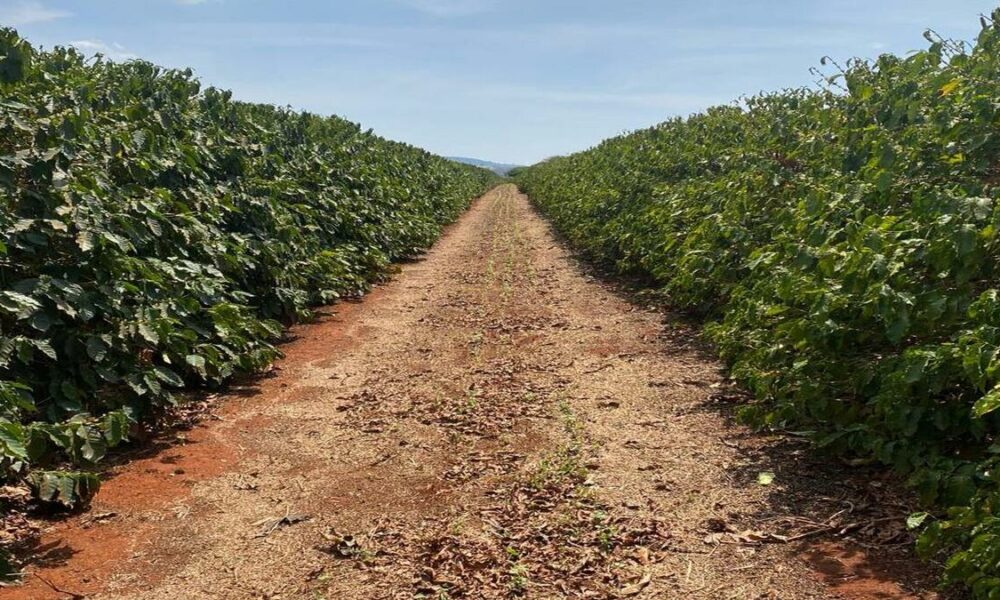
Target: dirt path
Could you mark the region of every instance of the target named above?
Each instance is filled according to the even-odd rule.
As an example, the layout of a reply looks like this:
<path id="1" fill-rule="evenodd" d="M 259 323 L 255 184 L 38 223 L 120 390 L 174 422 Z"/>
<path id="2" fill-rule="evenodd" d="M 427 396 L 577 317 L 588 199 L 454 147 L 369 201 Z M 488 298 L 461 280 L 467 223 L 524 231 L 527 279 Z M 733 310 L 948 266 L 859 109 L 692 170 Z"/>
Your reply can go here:
<path id="1" fill-rule="evenodd" d="M 664 315 L 631 303 L 580 269 L 521 194 L 505 185 L 480 200 L 425 258 L 404 266 L 396 278 L 359 304 L 337 306 L 338 316 L 299 330 L 277 375 L 227 397 L 220 414 L 191 431 L 182 442 L 125 465 L 109 480 L 89 514 L 52 526 L 43 539 L 40 563 L 31 568 L 57 588 L 94 598 L 195 599 L 561 598 L 931 598 L 928 569 L 914 563 L 898 517 L 906 512 L 880 481 L 863 474 L 847 478 L 818 464 L 795 442 L 752 435 L 727 420 L 731 397 L 717 363 L 700 352 L 684 325 L 664 323 Z M 0 599 L 67 598 L 33 576 L 24 588 L 0 591 Z M 850 540 L 823 535 L 843 529 Z M 805 536 L 787 543 L 778 536 Z"/>

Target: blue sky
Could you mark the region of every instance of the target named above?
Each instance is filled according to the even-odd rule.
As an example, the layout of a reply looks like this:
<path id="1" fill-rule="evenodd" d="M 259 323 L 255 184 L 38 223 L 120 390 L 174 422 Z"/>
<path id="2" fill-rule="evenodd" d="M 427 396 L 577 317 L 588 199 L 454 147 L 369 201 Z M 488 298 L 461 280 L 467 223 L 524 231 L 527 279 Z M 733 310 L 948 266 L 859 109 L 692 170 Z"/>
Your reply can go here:
<path id="1" fill-rule="evenodd" d="M 241 99 L 270 102 L 348 118 L 385 136 L 419 145 L 437 153 L 524 164 L 588 147 L 606 137 L 734 100 L 744 94 L 812 84 L 809 70 L 823 55 L 873 57 L 883 52 L 903 53 L 926 46 L 921 33 L 931 27 L 945 36 L 972 40 L 979 28 L 977 16 L 994 8 L 997 0 L 821 0 L 139 0 L 0 0 L 0 25 L 13 25 L 31 42 L 45 46 L 73 44 L 88 52 L 101 51 L 113 58 L 141 57 L 169 67 L 192 67 L 204 83 L 230 89 Z"/>

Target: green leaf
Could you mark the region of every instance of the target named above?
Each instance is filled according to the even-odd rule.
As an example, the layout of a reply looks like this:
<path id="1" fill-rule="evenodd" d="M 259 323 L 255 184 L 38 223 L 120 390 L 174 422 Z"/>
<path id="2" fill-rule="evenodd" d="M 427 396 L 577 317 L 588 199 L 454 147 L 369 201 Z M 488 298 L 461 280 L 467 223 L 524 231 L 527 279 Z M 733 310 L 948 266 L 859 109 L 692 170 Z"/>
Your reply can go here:
<path id="1" fill-rule="evenodd" d="M 957 78 L 945 84 L 940 88 L 940 92 L 943 97 L 948 95 L 957 89 L 961 82 L 961 81 Z"/>
<path id="2" fill-rule="evenodd" d="M 105 415 L 103 425 L 104 435 L 109 446 L 113 447 L 119 444 L 127 438 L 129 423 L 127 416 L 123 412 L 115 411 Z"/>
<path id="3" fill-rule="evenodd" d="M 140 321 L 137 327 L 139 333 L 141 337 L 152 344 L 159 344 L 160 338 L 158 334 L 153 330 L 148 322 Z"/>
<path id="4" fill-rule="evenodd" d="M 775 478 L 775 474 L 770 471 L 766 471 L 758 473 L 757 480 L 758 484 L 764 486 L 768 486 L 772 484 Z"/>
<path id="5" fill-rule="evenodd" d="M 80 250 L 84 252 L 88 252 L 94 248 L 94 236 L 92 232 L 88 230 L 83 230 L 78 233 L 76 237 L 76 242 Z"/>
<path id="6" fill-rule="evenodd" d="M 100 488 L 100 481 L 96 474 L 83 472 L 51 471 L 32 472 L 27 479 L 34 496 L 41 501 L 60 504 L 70 509 L 82 507 L 89 503 Z"/>
<path id="7" fill-rule="evenodd" d="M 204 357 L 198 355 L 190 354 L 185 357 L 185 362 L 203 377 L 206 375 L 206 361 Z"/>
<path id="8" fill-rule="evenodd" d="M 57 360 L 57 354 L 48 341 L 44 340 L 34 340 L 32 343 L 36 349 L 43 353 L 44 355 L 53 360 Z"/>
<path id="9" fill-rule="evenodd" d="M 40 303 L 31 297 L 14 291 L 7 290 L 0 293 L 0 309 L 3 309 L 14 315 L 19 319 L 25 319 L 31 316 L 42 307 Z"/>
<path id="10" fill-rule="evenodd" d="M 47 332 L 53 324 L 53 320 L 49 315 L 44 312 L 38 312 L 31 318 L 31 327 L 43 333 Z"/>
<path id="11" fill-rule="evenodd" d="M 93 360 L 97 362 L 102 362 L 106 358 L 108 351 L 107 345 L 99 338 L 95 336 L 87 337 L 86 345 L 87 355 Z"/>
<path id="12" fill-rule="evenodd" d="M 12 422 L 0 420 L 0 442 L 3 446 L 3 454 L 7 457 L 12 457 L 26 462 L 29 458 L 26 446 L 26 437 L 24 429 L 21 425 Z"/>
<path id="13" fill-rule="evenodd" d="M 982 417 L 992 412 L 1000 407 L 1000 383 L 983 396 L 973 404 L 972 413 L 975 417 Z"/>
<path id="14" fill-rule="evenodd" d="M 912 530 L 920 528 L 926 520 L 930 515 L 926 512 L 918 512 L 916 513 L 910 514 L 906 520 L 906 524 L 908 529 Z"/>
<path id="15" fill-rule="evenodd" d="M 909 331 L 911 323 L 908 309 L 902 308 L 895 314 L 895 319 L 890 322 L 886 329 L 887 338 L 894 344 L 900 343 Z"/>
<path id="16" fill-rule="evenodd" d="M 182 378 L 169 368 L 161 366 L 155 366 L 154 369 L 157 379 L 169 385 L 176 387 L 184 387 L 184 382 Z"/>

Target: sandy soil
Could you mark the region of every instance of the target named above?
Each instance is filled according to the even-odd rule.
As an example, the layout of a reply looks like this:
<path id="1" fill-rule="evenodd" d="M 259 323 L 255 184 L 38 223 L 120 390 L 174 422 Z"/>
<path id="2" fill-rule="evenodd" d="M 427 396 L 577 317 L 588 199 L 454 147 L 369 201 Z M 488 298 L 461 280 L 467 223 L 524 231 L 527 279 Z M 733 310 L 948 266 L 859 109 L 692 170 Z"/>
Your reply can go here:
<path id="1" fill-rule="evenodd" d="M 338 305 L 321 322 L 293 330 L 296 337 L 273 376 L 231 392 L 201 424 L 115 468 L 88 514 L 47 524 L 24 587 L 0 590 L 0 600 L 57 598 L 138 599 L 621 598 L 933 598 L 934 568 L 914 560 L 902 520 L 911 508 L 890 479 L 822 461 L 794 438 L 754 435 L 729 418 L 739 390 L 729 389 L 720 365 L 701 346 L 688 326 L 601 281 L 576 262 L 515 187 L 503 186 L 486 195 L 429 251 L 360 303 Z"/>

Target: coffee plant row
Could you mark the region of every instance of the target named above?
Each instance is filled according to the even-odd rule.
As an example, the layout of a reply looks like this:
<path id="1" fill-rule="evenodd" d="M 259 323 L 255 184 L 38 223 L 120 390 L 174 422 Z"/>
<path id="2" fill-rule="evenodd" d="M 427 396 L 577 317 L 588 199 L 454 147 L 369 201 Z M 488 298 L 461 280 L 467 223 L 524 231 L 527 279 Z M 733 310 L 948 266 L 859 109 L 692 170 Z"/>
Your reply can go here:
<path id="1" fill-rule="evenodd" d="M 263 370 L 280 354 L 276 346 L 284 325 L 310 316 L 309 307 L 363 293 L 389 263 L 424 249 L 495 177 L 487 171 L 458 164 L 376 136 L 345 120 L 233 100 L 228 92 L 202 88 L 189 71 L 167 70 L 139 60 L 122 64 L 84 57 L 72 49 L 37 50 L 9 30 L 0 30 L 0 479 L 27 481 L 41 500 L 73 506 L 90 498 L 100 482 L 90 471 L 109 450 L 178 402 L 177 390 L 198 386 L 218 387 L 235 375 Z"/>
<path id="2" fill-rule="evenodd" d="M 924 529 L 918 545 L 928 553 L 950 548 L 946 579 L 969 586 L 979 598 L 1000 598 L 1000 246 L 1000 10 L 987 20 L 975 45 L 945 41 L 928 32 L 929 48 L 904 58 L 885 54 L 873 62 L 854 60 L 842 68 L 828 60 L 818 89 L 766 94 L 610 140 L 579 154 L 552 159 L 514 174 L 516 180 L 572 243 L 596 260 L 654 281 L 672 304 L 704 317 L 707 335 L 756 399 L 742 407 L 741 416 L 758 426 L 809 432 L 818 446 L 846 457 L 849 463 L 882 463 L 908 476 L 933 514 L 913 515 L 910 525 Z"/>

